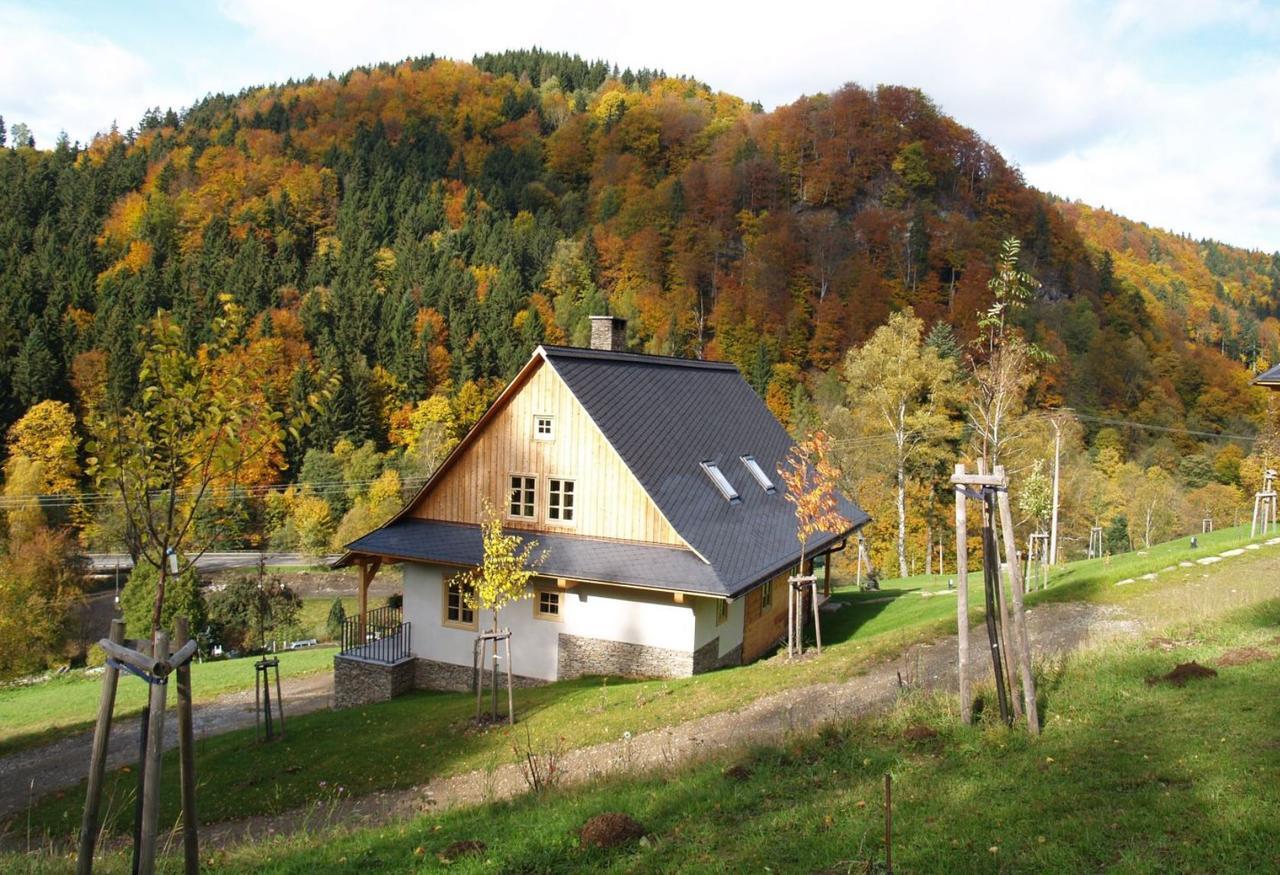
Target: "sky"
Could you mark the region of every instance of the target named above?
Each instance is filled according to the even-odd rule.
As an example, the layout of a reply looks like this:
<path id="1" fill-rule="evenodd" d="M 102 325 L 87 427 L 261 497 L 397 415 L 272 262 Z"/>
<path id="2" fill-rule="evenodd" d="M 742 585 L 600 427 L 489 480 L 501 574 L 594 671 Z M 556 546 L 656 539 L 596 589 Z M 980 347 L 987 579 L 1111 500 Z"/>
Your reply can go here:
<path id="1" fill-rule="evenodd" d="M 1177 0 L 932 2 L 889 0 L 818 3 L 742 0 L 733 3 L 649 0 L 438 2 L 434 0 L 250 0 L 17 3 L 0 0 L 0 117 L 30 126 L 40 146 L 51 146 L 61 130 L 82 143 L 117 121 L 122 130 L 134 125 L 149 106 L 183 108 L 208 93 L 344 70 L 356 65 L 430 54 L 466 60 L 481 52 L 534 46 L 696 77 L 715 88 L 773 107 L 852 82 L 871 88 L 880 83 L 920 87 L 948 113 L 996 146 L 1037 188 L 1106 208 L 1166 229 L 1271 252 L 1280 250 L 1280 0 Z"/>

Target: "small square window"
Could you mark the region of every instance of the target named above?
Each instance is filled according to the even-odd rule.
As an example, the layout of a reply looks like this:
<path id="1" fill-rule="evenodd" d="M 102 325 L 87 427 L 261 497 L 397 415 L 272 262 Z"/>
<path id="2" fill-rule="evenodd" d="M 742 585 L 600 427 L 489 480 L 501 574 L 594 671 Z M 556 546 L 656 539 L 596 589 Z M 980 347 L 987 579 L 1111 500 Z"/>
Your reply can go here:
<path id="1" fill-rule="evenodd" d="M 467 605 L 464 590 L 461 584 L 451 582 L 446 585 L 444 624 L 460 628 L 473 629 L 477 627 L 475 611 Z"/>
<path id="2" fill-rule="evenodd" d="M 728 621 L 730 604 L 727 600 L 722 599 L 717 601 L 716 616 L 716 624 L 720 625 Z"/>
<path id="3" fill-rule="evenodd" d="M 561 616 L 561 595 L 558 591 L 540 590 L 535 605 L 535 614 L 538 618 L 559 620 Z"/>
<path id="4" fill-rule="evenodd" d="M 534 420 L 534 437 L 538 440 L 549 441 L 554 439 L 554 420 L 552 416 L 548 415 L 535 415 Z"/>
<path id="5" fill-rule="evenodd" d="M 548 498 L 548 521 L 564 524 L 572 524 L 575 519 L 575 481 L 559 479 L 551 479 L 549 483 Z"/>
<path id="6" fill-rule="evenodd" d="M 536 477 L 524 475 L 511 475 L 509 486 L 508 515 L 513 518 L 526 519 L 536 519 Z"/>

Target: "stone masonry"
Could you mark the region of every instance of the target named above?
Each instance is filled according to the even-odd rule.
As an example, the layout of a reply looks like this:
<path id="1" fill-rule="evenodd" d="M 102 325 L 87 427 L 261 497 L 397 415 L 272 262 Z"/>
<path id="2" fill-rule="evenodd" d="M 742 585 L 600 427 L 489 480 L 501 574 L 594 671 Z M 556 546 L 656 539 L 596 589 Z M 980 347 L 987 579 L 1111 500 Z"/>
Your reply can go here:
<path id="1" fill-rule="evenodd" d="M 694 673 L 694 653 L 682 651 L 561 633 L 559 637 L 557 674 L 560 679 L 575 678 L 590 675 L 610 675 L 626 677 L 684 677 Z"/>
<path id="2" fill-rule="evenodd" d="M 417 689 L 429 690 L 469 692 L 473 691 L 473 666 L 465 666 L 417 657 L 415 661 L 413 686 Z M 547 682 L 539 679 L 513 674 L 512 683 L 515 688 L 538 686 Z M 499 687 L 505 686 L 505 677 L 499 677 Z"/>
<path id="3" fill-rule="evenodd" d="M 393 664 L 376 663 L 348 656 L 334 656 L 334 708 L 345 708 L 389 700 L 414 688 L 414 659 L 407 658 Z"/>

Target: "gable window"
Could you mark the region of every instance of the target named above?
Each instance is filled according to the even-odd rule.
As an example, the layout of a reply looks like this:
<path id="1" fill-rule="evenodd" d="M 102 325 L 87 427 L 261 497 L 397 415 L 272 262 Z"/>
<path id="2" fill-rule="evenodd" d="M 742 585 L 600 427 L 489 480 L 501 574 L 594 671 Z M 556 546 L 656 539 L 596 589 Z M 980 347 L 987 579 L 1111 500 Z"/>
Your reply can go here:
<path id="1" fill-rule="evenodd" d="M 558 591 L 550 590 L 540 590 L 535 603 L 535 616 L 541 619 L 561 620 L 561 595 Z"/>
<path id="2" fill-rule="evenodd" d="M 776 493 L 776 487 L 754 457 L 749 455 L 740 457 L 742 462 L 757 482 L 768 494 L 772 494 Z"/>
<path id="3" fill-rule="evenodd" d="M 445 588 L 445 599 L 443 625 L 466 629 L 477 629 L 475 610 L 467 606 L 463 587 L 460 583 L 448 582 Z"/>
<path id="4" fill-rule="evenodd" d="M 550 441 L 554 439 L 554 418 L 549 415 L 535 415 L 533 431 L 535 440 Z"/>
<path id="5" fill-rule="evenodd" d="M 508 514 L 511 518 L 525 519 L 534 519 L 536 515 L 536 477 L 527 475 L 510 475 L 509 485 Z"/>
<path id="6" fill-rule="evenodd" d="M 729 614 L 729 609 L 730 605 L 727 600 L 721 599 L 717 600 L 716 615 L 716 624 L 720 625 L 728 621 Z"/>
<path id="7" fill-rule="evenodd" d="M 555 479 L 550 479 L 548 494 L 548 508 L 547 517 L 549 521 L 565 524 L 572 524 L 575 519 L 575 482 L 571 480 Z"/>
<path id="8" fill-rule="evenodd" d="M 731 503 L 740 503 L 740 498 L 736 490 L 716 464 L 709 461 L 701 462 L 701 467 L 723 497 Z"/>
<path id="9" fill-rule="evenodd" d="M 774 581 L 769 581 L 762 586 L 760 593 L 760 602 L 762 610 L 768 609 L 772 606 L 773 600 L 773 595 Z"/>

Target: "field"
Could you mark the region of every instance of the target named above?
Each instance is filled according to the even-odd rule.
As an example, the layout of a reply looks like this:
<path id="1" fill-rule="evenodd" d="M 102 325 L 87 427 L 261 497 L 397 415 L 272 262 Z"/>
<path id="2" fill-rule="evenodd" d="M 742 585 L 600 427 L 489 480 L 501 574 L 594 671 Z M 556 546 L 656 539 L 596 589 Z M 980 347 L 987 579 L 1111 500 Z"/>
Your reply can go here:
<path id="1" fill-rule="evenodd" d="M 354 795 L 418 785 L 440 776 L 459 774 L 516 759 L 505 733 L 468 731 L 474 701 L 466 694 L 417 692 L 377 706 L 350 711 L 316 713 L 297 718 L 287 740 L 246 758 L 250 732 L 234 732 L 200 741 L 197 752 L 203 775 L 201 818 L 208 821 L 278 812 L 330 799 L 335 785 Z M 819 660 L 794 663 L 773 659 L 732 670 L 676 680 L 632 681 L 585 679 L 516 692 L 516 704 L 523 723 L 536 737 L 561 737 L 568 748 L 582 747 L 736 708 L 778 689 L 854 677 L 876 662 L 900 652 L 909 644 L 954 631 L 954 595 L 919 595 L 946 590 L 946 579 L 910 579 L 886 583 L 879 593 L 840 588 L 834 596 L 848 607 L 824 618 L 825 655 Z M 1032 603 L 1055 599 L 1068 588 L 1076 598 L 1099 600 L 1130 599 L 1158 590 L 1160 598 L 1139 600 L 1160 605 L 1173 602 L 1180 588 L 1174 576 L 1117 587 L 1114 581 L 1242 542 L 1240 532 L 1222 532 L 1193 552 L 1185 542 L 1173 542 L 1139 555 L 1065 566 L 1049 589 L 1032 595 Z M 38 804 L 31 814 L 33 823 L 55 835 L 63 831 L 80 803 L 76 793 Z M 118 772 L 108 780 L 108 796 L 126 797 L 131 791 L 130 775 Z M 176 787 L 167 787 L 163 818 L 176 817 Z M 126 830 L 132 812 L 120 806 L 109 826 Z M 1252 555 L 1280 555 L 1280 548 L 1268 547 Z"/>
<path id="2" fill-rule="evenodd" d="M 1056 872 L 1275 871 L 1280 865 L 1280 749 L 1275 724 L 1280 693 L 1280 601 L 1272 601 L 1213 625 L 1177 628 L 1172 649 L 1131 642 L 1043 668 L 1040 683 L 1047 723 L 1040 741 L 990 721 L 973 728 L 961 726 L 949 700 L 909 695 L 886 717 L 837 725 L 776 748 L 759 749 L 662 774 L 457 811 L 395 827 L 358 831 L 321 844 L 305 837 L 244 847 L 213 858 L 213 871 L 295 873 L 361 869 L 405 871 L 438 868 L 454 842 L 482 841 L 484 853 L 459 857 L 449 871 L 784 872 L 860 872 L 883 857 L 882 776 L 888 771 L 894 782 L 894 864 L 903 872 Z M 612 851 L 583 847 L 576 833 L 590 816 L 609 811 L 625 812 L 645 826 L 646 839 Z M 1192 659 L 1217 668 L 1218 676 L 1177 686 L 1147 680 Z"/>
<path id="3" fill-rule="evenodd" d="M 96 715 L 101 689 L 101 674 L 75 671 L 64 676 L 28 686 L 0 688 L 0 755 L 92 728 Z M 227 693 L 253 688 L 252 658 L 195 663 L 192 669 L 192 686 L 197 704 Z M 325 647 L 280 653 L 282 678 L 331 670 L 334 648 Z M 144 682 L 122 674 L 116 701 L 116 717 L 138 713 L 145 702 L 146 690 Z"/>

